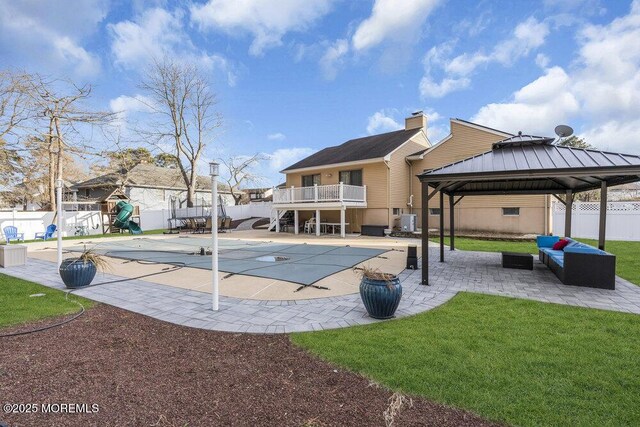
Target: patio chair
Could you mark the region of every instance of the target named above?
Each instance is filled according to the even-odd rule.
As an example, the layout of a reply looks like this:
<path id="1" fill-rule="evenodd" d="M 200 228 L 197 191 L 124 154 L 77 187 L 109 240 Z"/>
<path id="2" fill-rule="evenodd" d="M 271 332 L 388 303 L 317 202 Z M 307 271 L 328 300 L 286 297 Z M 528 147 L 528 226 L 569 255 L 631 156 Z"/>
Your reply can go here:
<path id="1" fill-rule="evenodd" d="M 3 230 L 5 238 L 8 244 L 11 240 L 24 241 L 24 233 L 18 233 L 18 229 L 14 226 L 8 226 L 3 229 Z"/>
<path id="2" fill-rule="evenodd" d="M 35 239 L 41 239 L 44 241 L 50 238 L 52 238 L 54 233 L 56 232 L 57 228 L 55 224 L 51 224 L 49 225 L 48 225 L 45 231 L 46 232 L 36 232 L 35 235 Z"/>
<path id="3" fill-rule="evenodd" d="M 212 232 L 212 221 L 211 217 L 207 217 L 205 223 L 204 231 L 207 232 Z"/>
<path id="4" fill-rule="evenodd" d="M 305 221 L 304 228 L 304 232 L 307 233 L 312 233 L 314 232 L 315 224 L 315 218 L 312 218 L 307 221 Z"/>

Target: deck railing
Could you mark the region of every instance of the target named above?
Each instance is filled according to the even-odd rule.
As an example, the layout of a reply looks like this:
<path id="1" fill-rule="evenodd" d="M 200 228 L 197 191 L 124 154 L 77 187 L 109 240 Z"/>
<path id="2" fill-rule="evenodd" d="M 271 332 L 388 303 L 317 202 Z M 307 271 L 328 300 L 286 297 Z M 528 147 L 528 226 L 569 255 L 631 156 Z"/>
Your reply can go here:
<path id="1" fill-rule="evenodd" d="M 366 186 L 358 186 L 339 183 L 340 184 L 322 185 L 316 185 L 309 187 L 294 187 L 274 189 L 273 196 L 273 204 L 309 203 L 336 202 L 366 202 Z"/>

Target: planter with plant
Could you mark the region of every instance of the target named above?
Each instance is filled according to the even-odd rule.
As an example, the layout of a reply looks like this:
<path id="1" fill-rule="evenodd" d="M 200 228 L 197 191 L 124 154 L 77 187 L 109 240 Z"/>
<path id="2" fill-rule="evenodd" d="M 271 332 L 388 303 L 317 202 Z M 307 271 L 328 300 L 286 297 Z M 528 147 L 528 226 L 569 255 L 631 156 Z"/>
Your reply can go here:
<path id="1" fill-rule="evenodd" d="M 370 316 L 377 319 L 388 319 L 393 317 L 402 297 L 402 286 L 397 276 L 389 273 L 384 273 L 376 269 L 365 266 L 356 270 L 361 275 L 360 294 L 362 300 L 369 315 Z"/>
<path id="2" fill-rule="evenodd" d="M 59 273 L 66 287 L 74 289 L 88 286 L 93 280 L 98 269 L 104 270 L 109 266 L 104 258 L 91 250 L 85 250 L 78 258 L 70 258 L 63 260 L 59 269 Z"/>

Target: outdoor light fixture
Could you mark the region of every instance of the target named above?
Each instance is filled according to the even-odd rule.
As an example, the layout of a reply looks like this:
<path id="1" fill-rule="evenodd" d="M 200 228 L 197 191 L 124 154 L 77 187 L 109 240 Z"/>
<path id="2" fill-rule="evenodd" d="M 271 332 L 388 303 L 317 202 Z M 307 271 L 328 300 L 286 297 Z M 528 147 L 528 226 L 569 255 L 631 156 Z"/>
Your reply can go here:
<path id="1" fill-rule="evenodd" d="M 218 266 L 218 239 L 217 235 L 218 231 L 218 212 L 217 201 L 218 197 L 217 190 L 217 178 L 219 175 L 219 163 L 215 162 L 209 162 L 212 183 L 212 187 L 211 191 L 212 197 L 211 209 L 212 249 L 212 309 L 217 312 L 219 305 L 219 299 Z"/>
<path id="2" fill-rule="evenodd" d="M 55 184 L 57 191 L 56 197 L 57 213 L 57 222 L 56 226 L 57 238 L 57 265 L 59 269 L 62 262 L 62 218 L 63 212 L 62 205 L 62 201 L 63 179 L 56 179 Z"/>
<path id="3" fill-rule="evenodd" d="M 219 176 L 219 163 L 215 162 L 211 162 L 209 163 L 210 169 L 210 174 L 212 177 L 216 177 Z"/>

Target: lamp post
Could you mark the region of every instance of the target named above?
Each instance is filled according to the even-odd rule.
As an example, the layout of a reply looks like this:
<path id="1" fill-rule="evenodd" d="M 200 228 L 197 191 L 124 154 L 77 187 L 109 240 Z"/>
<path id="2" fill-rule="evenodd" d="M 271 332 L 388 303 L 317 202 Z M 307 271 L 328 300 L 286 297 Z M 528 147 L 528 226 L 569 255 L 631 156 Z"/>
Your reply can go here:
<path id="1" fill-rule="evenodd" d="M 218 210 L 217 201 L 218 197 L 217 188 L 217 181 L 219 174 L 219 163 L 215 162 L 209 162 L 212 185 L 212 201 L 211 205 L 212 237 L 212 310 L 217 311 L 219 307 L 218 270 Z"/>
<path id="2" fill-rule="evenodd" d="M 62 217 L 63 213 L 62 204 L 62 198 L 63 180 L 58 178 L 55 182 L 55 186 L 57 191 L 56 197 L 57 215 L 57 265 L 59 269 L 62 262 Z"/>

